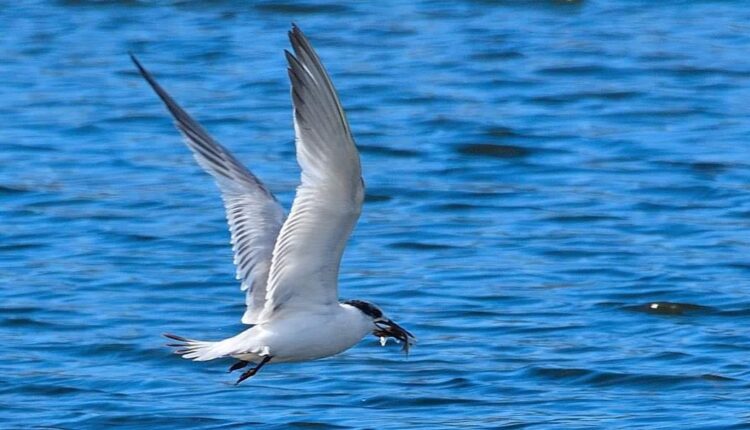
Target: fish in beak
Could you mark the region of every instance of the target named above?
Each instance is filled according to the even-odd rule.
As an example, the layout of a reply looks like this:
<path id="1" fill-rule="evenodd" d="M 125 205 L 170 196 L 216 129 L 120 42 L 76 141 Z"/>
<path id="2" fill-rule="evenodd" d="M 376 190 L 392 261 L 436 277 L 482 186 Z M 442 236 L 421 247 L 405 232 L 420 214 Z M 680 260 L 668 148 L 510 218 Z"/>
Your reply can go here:
<path id="1" fill-rule="evenodd" d="M 417 339 L 413 334 L 390 319 L 381 319 L 374 322 L 377 328 L 373 331 L 373 335 L 380 338 L 381 345 L 384 346 L 386 344 L 387 338 L 391 337 L 402 343 L 402 351 L 408 354 L 410 347 L 416 343 Z"/>

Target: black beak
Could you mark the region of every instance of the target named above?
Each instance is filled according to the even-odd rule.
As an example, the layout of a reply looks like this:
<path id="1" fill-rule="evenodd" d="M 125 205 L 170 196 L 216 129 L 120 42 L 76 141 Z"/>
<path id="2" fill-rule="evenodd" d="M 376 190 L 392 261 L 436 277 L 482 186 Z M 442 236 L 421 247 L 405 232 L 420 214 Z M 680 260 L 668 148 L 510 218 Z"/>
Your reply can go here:
<path id="1" fill-rule="evenodd" d="M 391 320 L 387 319 L 385 320 L 381 320 L 374 322 L 377 328 L 373 332 L 374 335 L 381 338 L 393 337 L 402 343 L 402 351 L 408 354 L 410 347 L 416 343 L 416 339 L 414 335 L 407 330 Z"/>

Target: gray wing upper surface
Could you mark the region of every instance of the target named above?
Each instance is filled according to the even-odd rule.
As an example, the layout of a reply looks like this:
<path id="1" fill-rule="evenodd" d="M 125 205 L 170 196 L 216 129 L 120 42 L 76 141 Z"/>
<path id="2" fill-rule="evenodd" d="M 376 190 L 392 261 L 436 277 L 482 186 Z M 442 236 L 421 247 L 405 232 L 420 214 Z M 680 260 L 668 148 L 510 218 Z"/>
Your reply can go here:
<path id="1" fill-rule="evenodd" d="M 163 102 L 173 117 L 176 125 L 185 138 L 185 142 L 192 152 L 199 165 L 214 178 L 221 192 L 231 235 L 237 278 L 242 282 L 242 290 L 246 291 L 246 302 L 247 308 L 242 318 L 242 323 L 253 324 L 260 322 L 259 317 L 266 303 L 267 285 L 274 245 L 285 218 L 285 212 L 273 195 L 263 183 L 237 160 L 229 151 L 213 139 L 200 124 L 187 114 L 157 82 L 149 72 L 131 55 L 133 61 L 143 76 Z"/>

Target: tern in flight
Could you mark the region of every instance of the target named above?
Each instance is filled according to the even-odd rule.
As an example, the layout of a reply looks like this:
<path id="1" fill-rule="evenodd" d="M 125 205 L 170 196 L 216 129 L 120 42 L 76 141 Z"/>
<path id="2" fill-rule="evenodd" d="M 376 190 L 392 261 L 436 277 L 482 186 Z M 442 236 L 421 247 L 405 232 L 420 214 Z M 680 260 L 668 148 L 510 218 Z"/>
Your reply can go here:
<path id="1" fill-rule="evenodd" d="M 237 277 L 246 293 L 246 310 L 241 321 L 251 327 L 234 336 L 217 342 L 194 340 L 170 334 L 164 335 L 177 343 L 170 343 L 183 358 L 201 361 L 230 357 L 239 360 L 229 368 L 230 372 L 254 364 L 238 378 L 237 384 L 254 375 L 266 364 L 312 360 L 335 355 L 352 347 L 370 332 L 380 338 L 383 345 L 389 336 L 397 339 L 406 351 L 417 341 L 411 333 L 390 319 L 376 305 L 360 300 L 339 301 L 337 288 L 339 268 L 345 245 L 361 213 L 364 191 L 359 155 L 344 112 L 332 83 L 318 56 L 308 40 L 298 27 L 293 25 L 289 36 L 294 53 L 285 50 L 291 87 L 297 161 L 301 168 L 301 181 L 288 216 L 270 190 L 181 108 L 134 56 L 130 56 L 141 74 L 167 107 L 199 165 L 214 178 L 221 192 L 231 235 Z"/>

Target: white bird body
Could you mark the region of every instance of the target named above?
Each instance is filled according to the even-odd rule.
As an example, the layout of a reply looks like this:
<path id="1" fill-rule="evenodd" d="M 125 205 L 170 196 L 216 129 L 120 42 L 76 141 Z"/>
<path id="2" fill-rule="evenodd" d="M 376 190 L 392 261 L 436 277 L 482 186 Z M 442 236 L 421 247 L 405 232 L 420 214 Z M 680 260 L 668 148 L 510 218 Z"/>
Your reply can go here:
<path id="1" fill-rule="evenodd" d="M 403 342 L 405 352 L 415 340 L 412 334 L 384 316 L 382 311 L 370 303 L 356 300 L 338 303 L 338 271 L 344 248 L 362 210 L 364 191 L 359 155 L 338 97 L 328 75 L 310 43 L 297 26 L 288 33 L 295 54 L 286 51 L 294 112 L 294 123 L 297 160 L 301 168 L 301 183 L 288 216 L 268 188 L 185 112 L 142 66 L 135 57 L 131 57 L 140 72 L 168 108 L 200 166 L 214 178 L 222 194 L 230 231 L 238 277 L 246 294 L 246 309 L 241 322 L 253 326 L 233 337 L 216 342 L 197 341 L 173 335 L 164 335 L 178 343 L 168 345 L 180 348 L 175 353 L 199 362 L 230 356 L 239 360 L 229 371 L 246 366 L 250 362 L 259 364 L 241 375 L 238 383 L 256 373 L 264 364 L 310 360 L 331 356 L 350 348 L 371 332 L 382 339 L 394 337 Z"/>
<path id="2" fill-rule="evenodd" d="M 257 363 L 267 356 L 272 356 L 274 363 L 308 361 L 335 355 L 350 348 L 359 342 L 365 336 L 376 328 L 372 320 L 353 306 L 338 303 L 331 306 L 323 306 L 291 312 L 252 327 L 232 337 L 216 342 L 188 341 L 185 346 L 189 351 L 182 356 L 197 361 L 205 361 L 228 356 L 244 361 Z"/>

